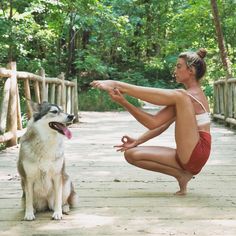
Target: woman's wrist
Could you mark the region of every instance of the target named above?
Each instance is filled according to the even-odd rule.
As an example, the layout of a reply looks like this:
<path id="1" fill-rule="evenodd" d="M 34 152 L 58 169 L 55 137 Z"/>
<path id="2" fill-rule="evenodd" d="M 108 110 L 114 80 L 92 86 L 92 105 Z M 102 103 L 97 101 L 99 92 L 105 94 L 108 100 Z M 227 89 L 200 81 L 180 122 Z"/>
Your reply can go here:
<path id="1" fill-rule="evenodd" d="M 120 101 L 120 105 L 121 105 L 126 108 L 131 104 L 125 99 L 123 99 Z"/>
<path id="2" fill-rule="evenodd" d="M 135 142 L 136 146 L 137 146 L 143 143 L 143 141 L 139 139 L 138 138 Z"/>
<path id="3" fill-rule="evenodd" d="M 115 81 L 115 88 L 117 88 L 121 93 L 125 93 L 125 85 L 124 87 L 125 83 L 119 81 Z"/>

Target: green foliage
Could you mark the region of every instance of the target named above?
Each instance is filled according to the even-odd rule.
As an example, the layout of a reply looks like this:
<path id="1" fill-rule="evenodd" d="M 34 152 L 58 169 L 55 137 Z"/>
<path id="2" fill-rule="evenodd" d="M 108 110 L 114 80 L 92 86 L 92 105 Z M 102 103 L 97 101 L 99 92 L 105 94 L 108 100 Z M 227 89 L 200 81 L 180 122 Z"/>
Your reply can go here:
<path id="1" fill-rule="evenodd" d="M 112 101 L 108 94 L 106 92 L 91 88 L 87 92 L 81 93 L 79 95 L 79 110 L 86 111 L 100 111 L 119 110 L 124 110 L 120 105 Z M 141 105 L 141 103 L 136 99 L 128 96 L 126 97 L 129 102 L 138 107 L 142 106 Z"/>
<path id="2" fill-rule="evenodd" d="M 193 50 L 203 47 L 207 49 L 208 53 L 207 57 L 208 71 L 203 83 L 208 96 L 212 97 L 212 82 L 225 75 L 220 58 L 209 0 L 183 0 L 179 1 L 153 0 L 148 1 L 138 0 L 62 0 L 58 1 L 50 0 L 23 0 L 19 1 L 0 1 L 0 45 L 1 49 L 0 64 L 4 65 L 11 60 L 17 60 L 18 70 L 34 72 L 42 66 L 50 76 L 55 76 L 65 71 L 67 79 L 78 79 L 79 92 L 89 92 L 89 83 L 95 79 L 116 79 L 140 85 L 173 88 L 178 87 L 172 76 L 177 55 L 182 51 Z M 236 20 L 236 0 L 217 0 L 224 35 L 234 76 L 236 71 Z"/>

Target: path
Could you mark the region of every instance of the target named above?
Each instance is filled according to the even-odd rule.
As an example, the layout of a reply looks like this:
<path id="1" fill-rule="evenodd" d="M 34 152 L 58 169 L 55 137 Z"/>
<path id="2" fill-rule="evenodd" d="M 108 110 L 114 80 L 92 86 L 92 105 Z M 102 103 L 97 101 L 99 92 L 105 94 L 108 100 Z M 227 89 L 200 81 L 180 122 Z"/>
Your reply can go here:
<path id="1" fill-rule="evenodd" d="M 112 148 L 114 144 L 119 144 L 120 137 L 125 134 L 131 134 L 135 136 L 145 131 L 127 112 L 114 113 L 110 112 L 103 113 L 91 112 L 81 112 L 81 124 L 71 129 L 74 137 L 66 142 L 67 171 L 74 181 L 76 190 L 79 196 L 79 205 L 74 209 L 59 222 L 50 220 L 51 214 L 50 212 L 36 214 L 36 220 L 32 222 L 22 221 L 24 215 L 21 205 L 21 192 L 19 179 L 16 169 L 16 161 L 19 148 L 13 148 L 0 152 L 1 163 L 0 168 L 0 236 L 54 235 L 83 236 L 100 236 L 104 235 L 125 236 L 147 235 L 164 236 L 170 235 L 229 236 L 236 235 L 236 134 L 222 126 L 214 124 L 212 126 L 213 141 L 212 154 L 208 163 L 202 171 L 189 185 L 189 194 L 183 197 L 172 195 L 178 188 L 176 181 L 171 177 L 160 174 L 139 169 L 132 166 L 125 162 L 123 156 Z M 167 145 L 174 147 L 173 126 L 167 133 L 151 141 L 147 144 Z"/>

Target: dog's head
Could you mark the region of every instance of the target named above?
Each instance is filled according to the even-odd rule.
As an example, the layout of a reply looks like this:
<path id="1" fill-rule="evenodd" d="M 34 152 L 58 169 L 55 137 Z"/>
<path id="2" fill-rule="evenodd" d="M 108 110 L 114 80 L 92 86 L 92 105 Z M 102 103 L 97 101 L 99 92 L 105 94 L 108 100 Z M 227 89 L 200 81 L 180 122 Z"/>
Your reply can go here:
<path id="1" fill-rule="evenodd" d="M 70 131 L 67 127 L 68 124 L 72 123 L 73 119 L 74 119 L 74 115 L 68 114 L 64 112 L 63 111 L 60 107 L 55 104 L 51 104 L 47 102 L 44 102 L 40 104 L 35 103 L 31 102 L 31 106 L 33 111 L 33 123 L 44 124 L 50 128 L 51 129 L 65 136 L 70 139 L 72 135 Z"/>

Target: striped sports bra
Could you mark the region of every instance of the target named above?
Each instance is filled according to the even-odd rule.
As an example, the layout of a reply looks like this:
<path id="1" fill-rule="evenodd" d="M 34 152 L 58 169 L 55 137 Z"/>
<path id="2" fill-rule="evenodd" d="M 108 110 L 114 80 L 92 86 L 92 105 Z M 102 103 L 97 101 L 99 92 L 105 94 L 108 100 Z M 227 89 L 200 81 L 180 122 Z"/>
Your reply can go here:
<path id="1" fill-rule="evenodd" d="M 188 95 L 198 103 L 199 103 L 205 112 L 201 114 L 197 114 L 195 115 L 196 117 L 197 125 L 199 126 L 207 124 L 210 124 L 211 120 L 210 114 L 206 109 L 204 105 L 196 98 L 192 95 L 188 93 Z"/>

